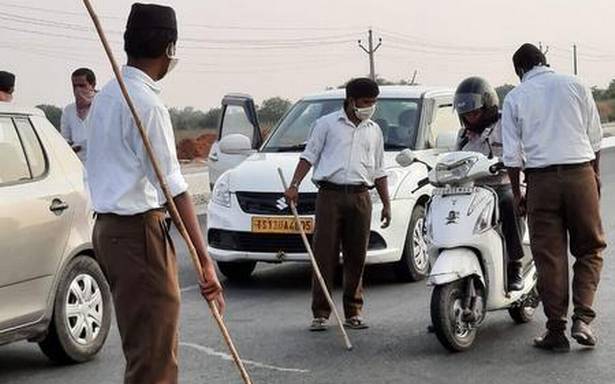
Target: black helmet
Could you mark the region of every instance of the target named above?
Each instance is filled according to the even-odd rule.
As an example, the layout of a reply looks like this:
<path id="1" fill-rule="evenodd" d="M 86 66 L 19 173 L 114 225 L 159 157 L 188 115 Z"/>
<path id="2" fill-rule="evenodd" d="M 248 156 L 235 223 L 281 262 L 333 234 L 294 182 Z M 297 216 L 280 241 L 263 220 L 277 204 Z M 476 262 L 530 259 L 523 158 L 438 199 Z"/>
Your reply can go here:
<path id="1" fill-rule="evenodd" d="M 465 128 L 480 133 L 486 128 L 499 120 L 499 100 L 495 90 L 485 79 L 478 77 L 471 77 L 462 81 L 457 88 L 454 97 L 454 107 L 459 115 L 461 121 Z M 484 110 L 480 121 L 472 126 L 464 119 L 463 114 L 480 109 Z"/>

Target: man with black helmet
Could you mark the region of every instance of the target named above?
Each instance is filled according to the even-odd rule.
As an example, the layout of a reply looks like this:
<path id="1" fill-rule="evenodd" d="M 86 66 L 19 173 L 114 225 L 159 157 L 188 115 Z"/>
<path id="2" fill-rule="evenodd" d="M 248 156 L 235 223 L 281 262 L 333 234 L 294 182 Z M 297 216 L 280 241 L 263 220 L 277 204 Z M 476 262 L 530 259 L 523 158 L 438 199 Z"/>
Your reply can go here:
<path id="1" fill-rule="evenodd" d="M 111 80 L 98 94 L 91 106 L 87 123 L 89 149 L 86 165 L 92 204 L 97 216 L 93 234 L 94 250 L 111 288 L 126 365 L 124 380 L 126 384 L 164 383 L 173 384 L 178 381 L 178 330 L 180 297 L 175 250 L 165 222 L 165 198 L 131 113 L 123 97 L 117 80 Z M 149 138 L 153 151 L 202 264 L 204 285 L 200 288 L 202 295 L 216 303 L 221 312 L 225 308 L 221 290 L 212 261 L 207 254 L 204 240 L 185 181 L 181 173 L 175 150 L 175 142 L 169 113 L 159 96 L 161 89 L 157 82 L 167 75 L 176 61 L 177 24 L 174 10 L 169 7 L 137 3 L 132 6 L 124 37 L 128 63 L 122 70 L 122 76 Z"/>
<path id="2" fill-rule="evenodd" d="M 479 152 L 490 157 L 502 157 L 502 139 L 498 96 L 494 89 L 485 79 L 478 77 L 470 77 L 461 82 L 456 91 L 454 98 L 454 106 L 459 116 L 463 126 L 457 145 L 458 150 Z M 508 290 L 518 291 L 523 289 L 522 261 L 523 255 L 521 221 L 515 209 L 512 189 L 509 178 L 505 174 L 493 179 L 489 179 L 489 183 L 494 189 L 498 195 L 499 206 L 502 219 L 502 227 L 505 237 L 508 265 Z"/>
<path id="3" fill-rule="evenodd" d="M 368 326 L 361 316 L 363 305 L 363 295 L 362 280 L 370 229 L 372 205 L 368 189 L 375 185 L 384 207 L 381 213 L 384 228 L 390 224 L 391 214 L 386 175 L 384 168 L 384 141 L 381 129 L 371 118 L 375 111 L 379 89 L 377 83 L 367 78 L 358 78 L 350 81 L 346 86 L 346 99 L 342 109 L 321 118 L 315 123 L 290 185 L 285 194 L 288 200 L 297 202 L 299 185 L 310 169 L 314 167 L 313 180 L 319 188 L 316 206 L 316 228 L 313 240 L 315 257 L 328 288 L 332 288 L 335 270 L 339 262 L 340 244 L 343 253 L 344 289 L 343 301 L 346 320 L 344 326 L 353 329 L 364 329 Z M 312 283 L 312 306 L 313 320 L 309 330 L 316 331 L 325 330 L 331 309 L 315 277 Z"/>
<path id="4" fill-rule="evenodd" d="M 13 100 L 13 96 L 15 81 L 15 75 L 9 72 L 5 71 L 0 71 L 0 102 L 10 102 Z"/>
<path id="5" fill-rule="evenodd" d="M 504 144 L 504 162 L 509 170 L 516 202 L 521 212 L 527 210 L 532 250 L 538 273 L 538 287 L 547 321 L 547 332 L 534 340 L 534 347 L 559 352 L 570 351 L 569 341 L 565 335 L 569 302 L 569 277 L 568 248 L 575 258 L 572 291 L 573 310 L 571 335 L 580 345 L 593 346 L 598 342 L 589 324 L 597 316 L 593 306 L 603 264 L 602 251 L 607 247 L 601 221 L 599 198 L 600 193 L 599 164 L 602 135 L 600 120 L 591 90 L 575 77 L 555 73 L 548 65 L 545 55 L 533 44 L 524 44 L 512 55 L 514 68 L 522 83 L 509 93 L 504 102 L 502 121 Z M 527 183 L 527 203 L 519 187 L 519 174 L 522 168 L 525 172 Z"/>

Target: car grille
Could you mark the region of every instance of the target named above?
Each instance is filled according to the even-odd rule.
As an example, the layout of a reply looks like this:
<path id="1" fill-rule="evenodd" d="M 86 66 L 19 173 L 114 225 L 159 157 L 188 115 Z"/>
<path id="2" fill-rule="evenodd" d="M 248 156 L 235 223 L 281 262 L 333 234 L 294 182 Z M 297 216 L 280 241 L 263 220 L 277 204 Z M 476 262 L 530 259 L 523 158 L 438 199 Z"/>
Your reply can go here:
<path id="1" fill-rule="evenodd" d="M 239 192 L 236 195 L 240 206 L 243 211 L 250 214 L 286 215 L 292 214 L 291 213 L 282 193 Z M 297 209 L 299 214 L 304 215 L 311 215 L 315 214 L 316 202 L 317 193 L 300 193 Z"/>
<path id="2" fill-rule="evenodd" d="M 297 253 L 305 253 L 306 250 L 299 234 L 269 234 L 245 232 L 231 231 L 216 229 L 210 229 L 208 232 L 208 241 L 211 246 L 218 249 L 232 251 L 257 252 L 274 252 Z M 386 249 L 386 244 L 383 238 L 377 233 L 372 231 L 370 234 L 368 249 L 373 250 Z M 308 240 L 312 242 L 312 235 L 308 235 Z"/>

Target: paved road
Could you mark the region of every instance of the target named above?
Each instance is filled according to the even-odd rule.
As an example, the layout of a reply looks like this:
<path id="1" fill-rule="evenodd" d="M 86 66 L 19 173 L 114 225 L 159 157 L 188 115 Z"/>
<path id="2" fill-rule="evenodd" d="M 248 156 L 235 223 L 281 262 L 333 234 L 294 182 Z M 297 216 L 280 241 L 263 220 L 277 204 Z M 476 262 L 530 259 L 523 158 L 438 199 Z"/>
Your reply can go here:
<path id="1" fill-rule="evenodd" d="M 597 307 L 601 314 L 596 323 L 602 344 L 595 350 L 587 350 L 576 347 L 568 354 L 555 356 L 533 349 L 530 345 L 531 339 L 541 331 L 544 319 L 541 313 L 532 324 L 515 326 L 505 312 L 491 314 L 481 330 L 474 350 L 461 354 L 450 354 L 440 346 L 434 335 L 428 334 L 430 289 L 423 283 L 405 284 L 394 283 L 389 269 L 384 267 L 369 267 L 366 277 L 366 316 L 372 327 L 368 330 L 349 333 L 356 350 L 345 352 L 335 331 L 312 335 L 306 329 L 309 319 L 309 267 L 296 264 L 260 267 L 251 282 L 242 285 L 226 283 L 227 311 L 226 320 L 253 377 L 255 383 L 507 383 L 612 383 L 615 372 L 613 361 L 615 349 L 615 266 L 611 261 L 615 253 L 611 247 L 605 256 L 606 261 Z M 241 383 L 209 316 L 206 306 L 192 287 L 194 282 L 184 248 L 180 250 L 183 299 L 181 331 L 181 383 Z M 118 337 L 115 327 L 104 349 L 95 361 L 78 366 L 60 367 L 52 366 L 32 344 L 18 343 L 0 348 L 0 384 L 23 383 L 75 384 L 80 383 L 120 383 L 123 366 Z M 603 219 L 611 244 L 615 238 L 615 219 L 611 213 L 615 211 L 615 150 L 603 156 Z M 339 304 L 342 295 L 338 286 L 335 296 Z"/>

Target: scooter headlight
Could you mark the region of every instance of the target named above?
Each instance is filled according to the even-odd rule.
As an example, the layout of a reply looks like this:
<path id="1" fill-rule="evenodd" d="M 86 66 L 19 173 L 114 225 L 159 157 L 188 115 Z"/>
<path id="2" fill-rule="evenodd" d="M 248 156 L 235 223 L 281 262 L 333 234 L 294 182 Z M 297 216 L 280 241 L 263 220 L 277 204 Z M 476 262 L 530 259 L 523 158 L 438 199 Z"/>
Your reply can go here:
<path id="1" fill-rule="evenodd" d="M 480 234 L 491 228 L 491 220 L 493 213 L 493 203 L 491 202 L 485 206 L 479 215 L 474 228 L 474 234 Z"/>
<path id="2" fill-rule="evenodd" d="M 446 164 L 440 163 L 436 165 L 436 179 L 439 184 L 447 184 L 455 182 L 458 182 L 466 177 L 471 169 L 478 160 L 478 157 L 469 157 L 451 164 Z"/>
<path id="3" fill-rule="evenodd" d="M 217 204 L 225 207 L 230 209 L 231 203 L 231 197 L 229 181 L 229 175 L 225 174 L 216 181 L 212 195 L 212 201 Z"/>

